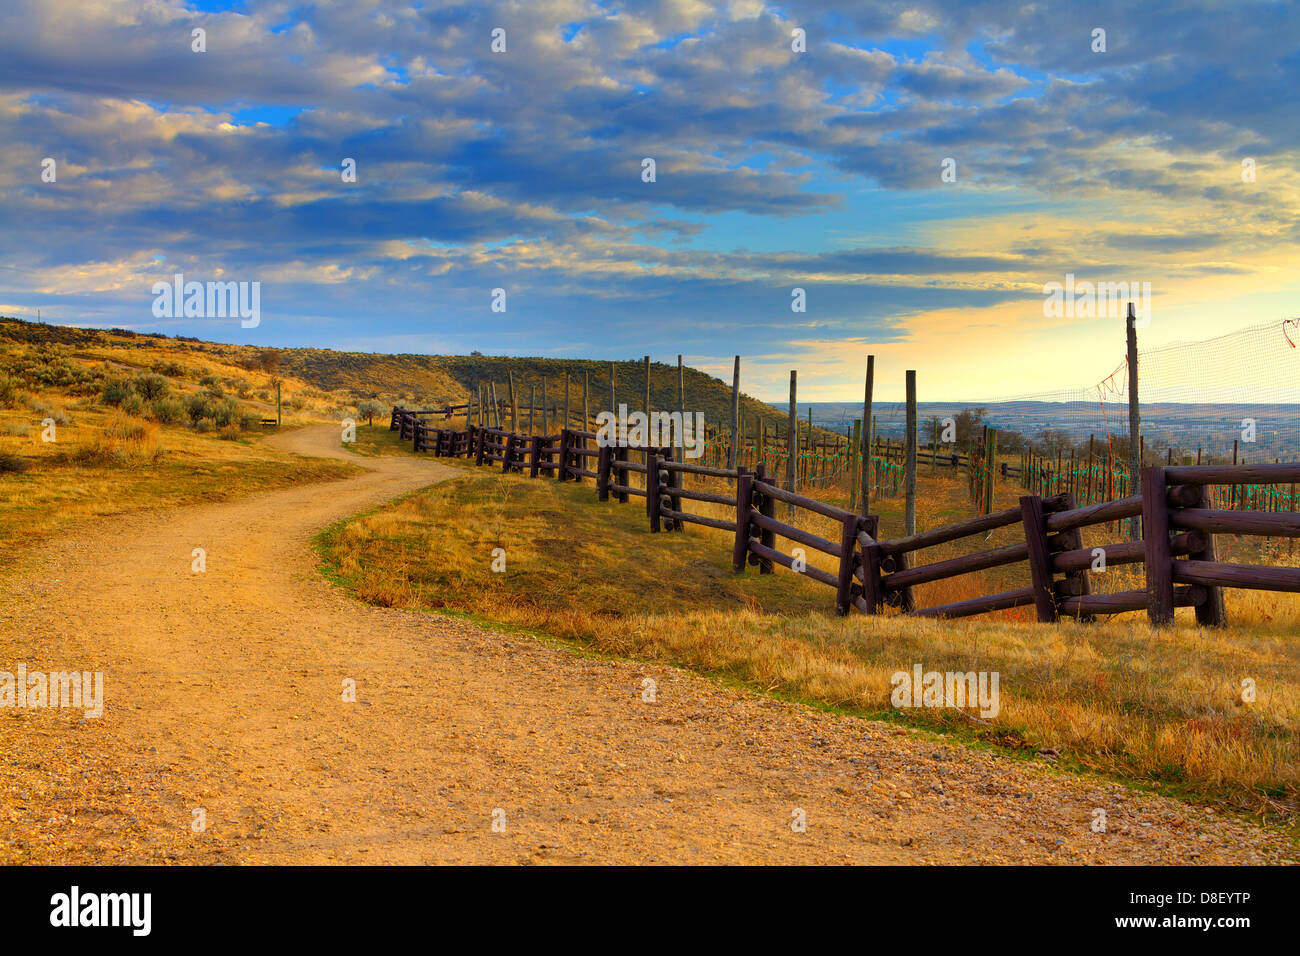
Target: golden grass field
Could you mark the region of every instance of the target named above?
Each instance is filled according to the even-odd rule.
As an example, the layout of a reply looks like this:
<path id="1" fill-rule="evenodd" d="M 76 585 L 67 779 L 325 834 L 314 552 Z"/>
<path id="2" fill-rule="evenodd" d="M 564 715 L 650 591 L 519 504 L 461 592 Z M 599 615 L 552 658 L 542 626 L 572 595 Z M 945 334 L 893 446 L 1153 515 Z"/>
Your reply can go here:
<path id="1" fill-rule="evenodd" d="M 328 574 L 370 603 L 454 613 L 573 641 L 603 653 L 677 664 L 782 697 L 940 730 L 1028 754 L 1055 749 L 1061 766 L 1144 784 L 1164 793 L 1232 807 L 1294 824 L 1300 789 L 1300 650 L 1295 637 L 1300 604 L 1293 595 L 1227 591 L 1231 628 L 1218 632 L 1196 628 L 1190 609 L 1180 609 L 1178 627 L 1160 632 L 1147 627 L 1144 613 L 1118 615 L 1098 623 L 1033 624 L 1031 607 L 947 623 L 888 615 L 834 617 L 832 589 L 779 568 L 772 575 L 732 574 L 729 534 L 692 525 L 685 534 L 649 534 L 642 501 L 599 504 L 591 483 L 561 485 L 453 461 L 466 475 L 335 526 L 318 539 Z M 917 663 L 929 670 L 996 671 L 1001 675 L 1001 711 L 986 723 L 952 709 L 894 711 L 890 704 L 890 676 Z M 1023 585 L 1024 566 L 1012 566 L 917 588 L 920 607 Z M 919 527 L 931 527 L 964 517 L 963 490 L 951 476 L 921 475 Z M 378 428 L 363 430 L 359 443 L 375 452 L 396 450 L 396 436 Z M 901 501 L 878 502 L 884 536 L 899 533 Z M 1107 591 L 1142 586 L 1140 568 L 1113 568 Z M 1259 689 L 1254 703 L 1242 702 L 1241 682 L 1250 677 Z M 491 571 L 494 548 L 505 549 L 506 573 Z M 981 548 L 1013 540 L 1015 527 L 993 536 Z M 999 486 L 999 502 L 1014 503 L 1019 489 Z M 936 547 L 922 556 L 927 562 L 957 553 Z"/>
<path id="2" fill-rule="evenodd" d="M 227 499 L 290 484 L 319 481 L 355 473 L 348 463 L 289 455 L 263 446 L 260 418 L 275 415 L 273 375 L 207 356 L 200 362 L 178 342 L 174 347 L 135 348 L 106 336 L 99 345 L 29 345 L 0 338 L 0 541 L 0 566 L 20 561 L 35 543 L 85 522 L 128 511 Z M 286 406 L 285 428 L 329 413 L 339 401 L 315 392 L 301 381 L 279 377 Z M 102 389 L 110 382 L 134 382 L 149 375 L 163 380 L 166 396 L 151 403 L 132 393 L 119 406 L 104 402 Z M 189 420 L 184 403 L 206 391 L 213 396 L 210 403 L 223 406 L 222 419 Z"/>

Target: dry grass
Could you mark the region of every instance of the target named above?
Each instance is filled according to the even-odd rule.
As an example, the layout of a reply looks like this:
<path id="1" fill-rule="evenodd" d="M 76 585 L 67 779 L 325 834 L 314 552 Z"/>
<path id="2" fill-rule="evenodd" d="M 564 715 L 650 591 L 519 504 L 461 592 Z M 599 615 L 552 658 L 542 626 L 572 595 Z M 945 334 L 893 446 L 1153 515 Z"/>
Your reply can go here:
<path id="1" fill-rule="evenodd" d="M 325 480 L 353 473 L 355 468 L 342 462 L 301 459 L 263 446 L 261 430 L 241 427 L 242 419 L 274 415 L 275 378 L 292 408 L 285 415 L 286 425 L 340 416 L 352 397 L 317 391 L 300 379 L 254 367 L 248 360 L 258 349 L 87 330 L 31 326 L 0 319 L 0 468 L 0 566 L 19 560 L 30 546 L 84 520 L 136 509 L 226 499 L 285 485 Z M 203 393 L 220 414 L 193 425 L 183 403 Z M 104 402 L 105 386 L 121 382 L 115 406 Z M 144 395 L 146 383 L 159 394 Z M 53 419 L 53 434 L 43 422 Z"/>
<path id="2" fill-rule="evenodd" d="M 319 542 L 329 571 L 366 600 L 392 606 L 452 611 L 581 641 L 603 652 L 678 664 L 793 698 L 954 732 L 1015 749 L 1058 749 L 1063 765 L 1142 781 L 1164 792 L 1292 817 L 1300 799 L 1300 648 L 1293 639 L 1300 603 L 1294 596 L 1228 591 L 1232 629 L 1218 633 L 1197 629 L 1186 608 L 1176 629 L 1154 632 L 1137 613 L 1094 624 L 1027 625 L 1025 610 L 941 623 L 894 615 L 833 617 L 831 589 L 778 568 L 774 575 L 732 574 L 729 535 L 693 526 L 685 535 L 648 533 L 640 498 L 625 505 L 596 503 L 593 489 L 467 469 L 465 479 L 433 488 L 329 530 Z M 953 709 L 892 711 L 889 677 L 918 663 L 928 670 L 997 671 L 1001 680 L 1001 710 L 986 724 Z M 1021 585 L 1023 568 L 1011 567 L 917 589 L 923 606 Z M 955 482 L 925 476 L 921 487 L 926 519 L 938 525 L 965 515 Z M 1140 585 L 1140 570 L 1115 568 L 1114 590 Z M 1240 683 L 1249 677 L 1259 689 L 1255 703 L 1243 703 Z M 505 548 L 507 573 L 491 572 L 492 549 Z M 829 537 L 819 518 L 810 515 L 807 527 Z"/>
<path id="3" fill-rule="evenodd" d="M 147 421 L 119 413 L 113 415 L 91 442 L 78 448 L 73 457 L 81 466 L 142 464 L 152 462 L 162 453 L 159 443 L 159 427 Z"/>
<path id="4" fill-rule="evenodd" d="M 0 411 L 0 457 L 17 461 L 22 471 L 0 475 L 0 567 L 20 560 L 30 548 L 89 519 L 140 509 L 222 500 L 293 484 L 332 479 L 354 473 L 355 467 L 342 462 L 301 458 L 268 448 L 255 436 L 235 441 L 221 440 L 217 432 L 201 434 L 183 425 L 161 426 L 82 399 L 68 403 L 68 423 L 56 426 L 55 442 L 42 441 L 46 430 L 32 412 L 23 410 Z"/>

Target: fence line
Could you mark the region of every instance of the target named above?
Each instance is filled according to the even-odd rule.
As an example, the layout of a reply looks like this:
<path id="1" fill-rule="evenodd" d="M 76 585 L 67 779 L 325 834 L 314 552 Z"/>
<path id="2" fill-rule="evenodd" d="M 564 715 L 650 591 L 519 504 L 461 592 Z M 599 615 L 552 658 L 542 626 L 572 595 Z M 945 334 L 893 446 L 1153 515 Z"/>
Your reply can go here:
<path id="1" fill-rule="evenodd" d="M 425 420 L 444 411 L 394 408 L 389 426 L 416 450 L 444 457 L 473 457 L 477 465 L 500 464 L 502 471 L 577 481 L 594 479 L 599 502 L 643 497 L 651 532 L 679 531 L 692 523 L 734 534 L 733 569 L 741 574 L 748 565 L 770 574 L 777 563 L 835 590 L 835 612 L 880 613 L 886 606 L 923 617 L 956 618 L 1033 604 L 1040 623 L 1067 617 L 1090 621 L 1101 615 L 1146 609 L 1154 626 L 1171 624 L 1176 606 L 1194 606 L 1198 624 L 1226 625 L 1222 587 L 1300 592 L 1300 568 L 1229 564 L 1216 560 L 1215 534 L 1300 538 L 1300 513 L 1217 508 L 1212 486 L 1229 486 L 1234 504 L 1237 489 L 1300 483 L 1300 463 L 1205 466 L 1150 466 L 1142 468 L 1140 494 L 1079 505 L 1074 491 L 1021 496 L 1018 506 L 892 540 L 877 540 L 879 516 L 858 514 L 780 487 L 761 460 L 754 470 L 682 462 L 675 448 L 610 444 L 592 447 L 598 436 L 591 430 L 563 428 L 555 435 L 523 435 L 497 427 L 437 428 Z M 918 585 L 1016 563 L 1028 563 L 1030 583 L 1026 587 L 948 604 L 917 608 L 913 590 Z M 930 547 L 985 535 L 1019 523 L 1024 541 L 916 566 L 910 556 Z M 1143 563 L 1146 588 L 1113 594 L 1092 594 L 1089 572 L 1100 562 L 1105 566 Z M 1141 517 L 1145 538 L 1084 548 L 1081 529 Z M 839 525 L 838 541 L 775 518 L 776 502 L 829 519 Z M 683 476 L 692 474 L 735 482 L 735 496 L 684 487 Z M 833 570 L 809 565 L 805 557 L 777 549 L 777 536 L 835 561 Z M 734 520 L 723 520 L 685 510 L 691 501 L 734 507 Z M 643 489 L 631 483 L 630 474 L 644 475 Z M 1021 468 L 1026 481 L 1034 480 L 1027 465 Z"/>

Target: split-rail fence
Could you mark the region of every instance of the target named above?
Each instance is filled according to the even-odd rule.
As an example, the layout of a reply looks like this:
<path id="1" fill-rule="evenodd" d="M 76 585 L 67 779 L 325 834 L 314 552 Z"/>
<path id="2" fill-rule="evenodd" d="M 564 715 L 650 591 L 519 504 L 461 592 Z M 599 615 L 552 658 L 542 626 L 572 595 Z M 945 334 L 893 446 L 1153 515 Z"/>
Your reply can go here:
<path id="1" fill-rule="evenodd" d="M 1145 609 L 1153 625 L 1170 625 L 1176 607 L 1192 607 L 1200 625 L 1225 626 L 1223 587 L 1300 593 L 1300 568 L 1224 563 L 1216 559 L 1215 534 L 1300 538 L 1300 513 L 1215 508 L 1213 486 L 1281 485 L 1300 481 L 1300 463 L 1205 466 L 1150 466 L 1142 469 L 1140 494 L 1079 506 L 1073 493 L 1021 496 L 1018 506 L 897 539 L 878 540 L 878 516 L 861 515 L 782 488 L 761 462 L 753 471 L 681 461 L 679 448 L 597 444 L 597 432 L 566 427 L 553 436 L 524 435 L 492 427 L 439 428 L 426 419 L 451 416 L 445 409 L 414 411 L 394 406 L 390 426 L 416 450 L 442 457 L 472 458 L 477 465 L 500 465 L 501 470 L 566 481 L 594 480 L 598 501 L 644 499 L 650 531 L 681 531 L 688 523 L 713 528 L 733 535 L 732 566 L 738 574 L 750 566 L 769 574 L 777 563 L 834 589 L 836 613 L 881 613 L 887 606 L 918 617 L 955 618 L 1032 605 L 1040 623 L 1069 618 L 1090 621 L 1101 615 Z M 1029 584 L 1017 589 L 942 605 L 918 607 L 913 590 L 920 585 L 1021 562 L 1028 564 Z M 917 563 L 918 551 L 965 539 L 984 540 L 991 531 L 1020 524 L 1022 541 L 928 563 Z M 1146 588 L 1117 593 L 1093 593 L 1090 576 L 1092 569 L 1143 563 Z M 1082 529 L 1141 518 L 1144 538 L 1084 547 Z M 794 524 L 796 509 L 817 514 L 838 526 L 836 537 L 823 537 Z M 686 474 L 734 482 L 734 494 L 683 487 Z M 690 512 L 691 501 L 734 508 L 730 521 Z M 833 571 L 807 564 L 805 548 L 834 560 Z M 787 506 L 787 522 L 776 518 L 778 502 Z M 777 548 L 777 537 L 791 544 L 790 553 Z M 641 488 L 631 481 L 632 474 L 643 476 Z"/>

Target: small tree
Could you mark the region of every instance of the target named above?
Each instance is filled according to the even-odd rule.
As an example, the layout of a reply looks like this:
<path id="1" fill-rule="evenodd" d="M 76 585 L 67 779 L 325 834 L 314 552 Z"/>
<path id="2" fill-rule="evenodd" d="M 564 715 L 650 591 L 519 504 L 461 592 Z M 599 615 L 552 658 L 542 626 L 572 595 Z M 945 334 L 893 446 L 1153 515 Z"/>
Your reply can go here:
<path id="1" fill-rule="evenodd" d="M 361 402 L 356 406 L 358 417 L 364 417 L 368 419 L 368 424 L 373 426 L 373 420 L 376 415 L 382 415 L 384 407 L 375 401 L 367 400 Z"/>
<path id="2" fill-rule="evenodd" d="M 281 357 L 279 352 L 273 349 L 262 349 L 250 361 L 250 367 L 272 374 L 279 370 L 281 362 Z"/>
<path id="3" fill-rule="evenodd" d="M 957 445 L 961 447 L 968 447 L 974 436 L 984 423 L 986 418 L 986 408 L 965 409 L 955 416 L 955 436 Z"/>

